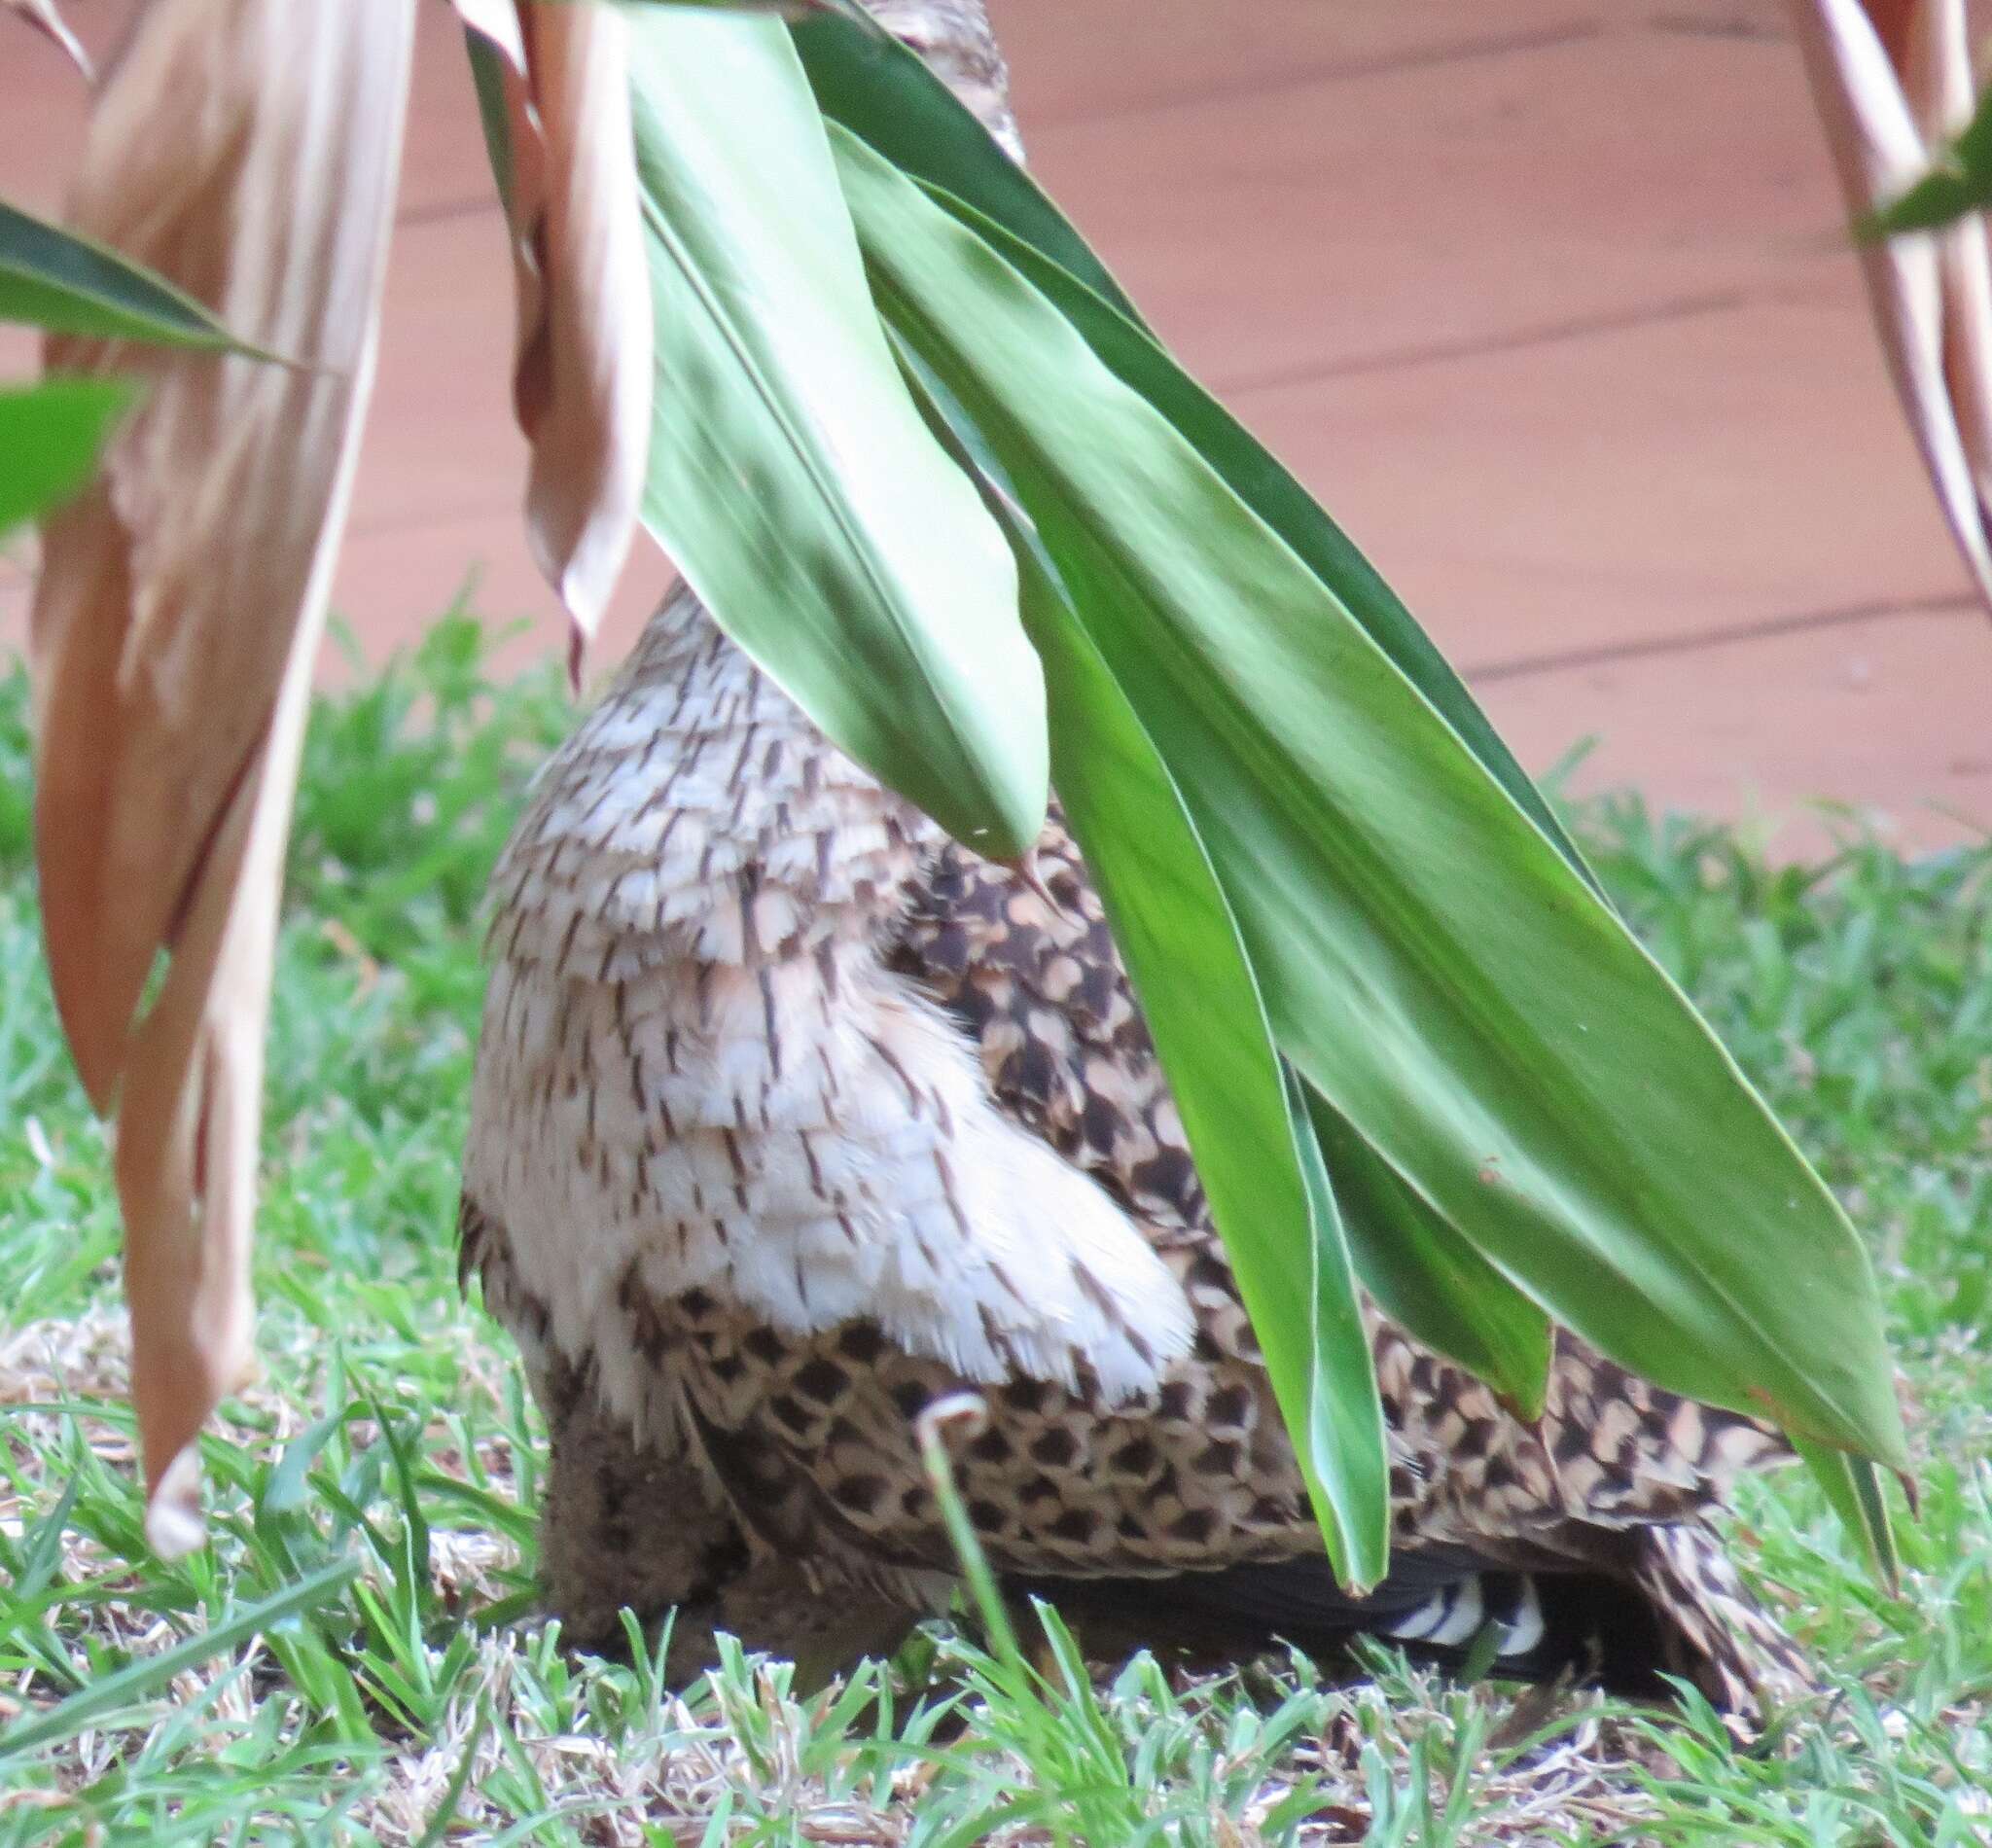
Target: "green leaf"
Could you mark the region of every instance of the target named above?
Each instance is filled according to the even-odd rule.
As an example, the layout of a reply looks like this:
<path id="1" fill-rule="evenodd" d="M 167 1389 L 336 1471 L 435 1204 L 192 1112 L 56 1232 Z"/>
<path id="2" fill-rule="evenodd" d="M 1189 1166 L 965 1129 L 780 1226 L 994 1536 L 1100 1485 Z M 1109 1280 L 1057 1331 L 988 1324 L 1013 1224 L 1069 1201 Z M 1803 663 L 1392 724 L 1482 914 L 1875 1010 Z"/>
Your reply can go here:
<path id="1" fill-rule="evenodd" d="M 1836 1515 L 1861 1544 L 1868 1565 L 1878 1581 L 1893 1595 L 1900 1589 L 1900 1562 L 1878 1471 L 1873 1462 L 1795 1435 L 1794 1447 L 1819 1482 Z"/>
<path id="2" fill-rule="evenodd" d="M 931 195 L 996 249 L 1061 311 L 1110 372 L 1148 402 L 1311 571 L 1447 722 L 1477 759 L 1595 890 L 1601 890 L 1568 833 L 1460 678 L 1372 565 L 1283 464 L 1155 340 L 1060 258 L 1061 245 L 1020 233 L 1015 222 L 993 223 L 974 202 L 930 186 Z"/>
<path id="3" fill-rule="evenodd" d="M 1525 1419 L 1540 1417 L 1547 1399 L 1552 1329 L 1544 1310 L 1498 1270 L 1378 1155 L 1319 1092 L 1309 1091 L 1306 1106 L 1334 1188 L 1357 1272 L 1383 1311 L 1420 1342 L 1458 1363 L 1492 1387 Z"/>
<path id="4" fill-rule="evenodd" d="M 832 133 L 882 311 L 975 417 L 1073 592 L 1087 630 L 1169 765 L 1235 912 L 1283 1052 L 1367 1141 L 1489 1261 L 1595 1346 L 1659 1384 L 1900 1463 L 1905 1453 L 1868 1255 L 1842 1213 L 1685 998 L 1334 595 L 1150 404 L 1112 375 L 1060 313 L 1001 256 L 845 131 Z"/>
<path id="5" fill-rule="evenodd" d="M 792 27 L 824 113 L 928 188 L 930 195 L 991 243 L 1057 306 L 1119 379 L 1143 395 L 1320 578 L 1586 879 L 1597 886 L 1573 840 L 1459 678 L 1367 558 L 1281 463 L 1158 345 L 1081 235 L 920 59 L 892 41 L 843 18 L 819 17 Z M 1550 1359 L 1548 1320 L 1337 1118 L 1345 1142 L 1330 1164 L 1358 1269 L 1393 1315 L 1415 1334 L 1486 1379 L 1523 1409 L 1540 1409 Z"/>
<path id="6" fill-rule="evenodd" d="M 885 345 L 809 88 L 781 22 L 655 8 L 629 12 L 636 145 L 651 256 L 659 385 L 644 514 L 647 522 L 719 622 L 837 744 L 979 851 L 1003 859 L 1023 853 L 1042 827 L 1049 776 L 1042 673 L 1018 620 L 1013 559 L 975 491 L 926 430 Z"/>
<path id="7" fill-rule="evenodd" d="M 903 341 L 899 353 L 933 421 L 963 465 L 978 475 L 1017 558 L 1024 623 L 1044 664 L 1050 719 L 1052 780 L 1137 993 L 1289 1430 L 1308 1436 L 1295 1446 L 1332 1564 L 1343 1584 L 1365 1590 L 1385 1576 L 1389 1553 L 1388 1468 L 1381 1406 L 1347 1244 L 1311 1129 L 1275 1048 L 1260 989 L 1218 877 L 1165 764 L 1088 636 L 1071 596 L 973 422 L 942 382 Z"/>
<path id="8" fill-rule="evenodd" d="M 1351 1555 L 1347 1567 L 1336 1558 L 1337 1574 L 1352 1590 L 1366 1590 L 1380 1581 L 1388 1568 L 1390 1530 L 1388 1452 L 1369 1329 L 1365 1324 L 1345 1224 L 1321 1150 L 1308 1122 L 1304 1087 L 1289 1068 L 1283 1068 L 1314 1222 L 1307 1301 L 1313 1375 L 1304 1422 L 1282 1403 L 1290 1430 L 1306 1430 L 1319 1484 L 1310 1472 L 1307 1482 L 1319 1517 L 1326 1497 Z M 1284 1267 L 1274 1247 L 1258 1258 L 1261 1267 L 1274 1276 Z M 1274 1358 L 1264 1346 L 1257 1310 L 1246 1302 L 1272 1375 L 1279 1377 Z"/>
<path id="9" fill-rule="evenodd" d="M 0 322 L 23 323 L 58 333 L 251 353 L 205 307 L 161 278 L 105 247 L 0 201 Z"/>
<path id="10" fill-rule="evenodd" d="M 820 12 L 791 24 L 794 41 L 822 113 L 854 132 L 899 169 L 970 205 L 1066 270 L 1138 328 L 1141 318 L 1120 285 L 1054 203 L 922 59 L 869 19 Z"/>
<path id="11" fill-rule="evenodd" d="M 85 485 L 115 422 L 134 398 L 134 387 L 123 380 L 55 376 L 31 386 L 0 390 L 0 535 L 25 521 L 50 513 Z"/>
<path id="12" fill-rule="evenodd" d="M 1014 527 L 1026 625 L 1045 664 L 1050 709 L 1053 781 L 1137 992 L 1289 1429 L 1308 1437 L 1296 1447 L 1336 1575 L 1363 1589 L 1381 1580 L 1388 1563 L 1388 1478 L 1380 1405 L 1346 1245 L 1312 1138 L 1295 1117 L 1256 979 L 1214 869 L 1161 758 L 1085 629 L 1061 582 Z"/>

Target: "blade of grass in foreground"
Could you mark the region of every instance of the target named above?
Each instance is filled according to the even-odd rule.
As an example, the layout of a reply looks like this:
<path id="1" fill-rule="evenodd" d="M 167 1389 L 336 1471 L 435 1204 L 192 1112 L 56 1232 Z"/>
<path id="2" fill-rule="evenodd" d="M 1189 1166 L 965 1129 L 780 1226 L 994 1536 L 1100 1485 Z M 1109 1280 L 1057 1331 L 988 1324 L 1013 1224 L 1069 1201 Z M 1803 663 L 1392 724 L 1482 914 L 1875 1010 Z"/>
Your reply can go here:
<path id="1" fill-rule="evenodd" d="M 150 1697 L 179 1675 L 243 1646 L 259 1634 L 290 1618 L 323 1607 L 359 1574 L 360 1561 L 344 1558 L 326 1565 L 293 1584 L 154 1655 L 135 1660 L 96 1680 L 49 1710 L 19 1721 L 0 1734 L 0 1763 L 58 1745 L 110 1715 Z"/>

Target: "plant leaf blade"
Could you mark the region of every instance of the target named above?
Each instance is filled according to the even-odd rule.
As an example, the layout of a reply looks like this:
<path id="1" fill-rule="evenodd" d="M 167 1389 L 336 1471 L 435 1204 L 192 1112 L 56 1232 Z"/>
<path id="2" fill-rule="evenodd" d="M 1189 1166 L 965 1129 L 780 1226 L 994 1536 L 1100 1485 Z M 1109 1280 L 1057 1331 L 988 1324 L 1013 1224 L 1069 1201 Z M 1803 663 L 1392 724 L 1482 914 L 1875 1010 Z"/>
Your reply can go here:
<path id="1" fill-rule="evenodd" d="M 0 201 L 0 319 L 62 334 L 105 339 L 124 338 L 219 351 L 249 351 L 215 315 L 189 294 L 104 244 Z"/>
<path id="2" fill-rule="evenodd" d="M 957 95 L 915 53 L 873 25 L 835 12 L 820 12 L 794 21 L 789 29 L 823 114 L 851 130 L 901 170 L 968 204 L 1065 269 L 1137 326 L 1141 317 L 1115 278 L 1011 151 L 1000 145 Z"/>
<path id="3" fill-rule="evenodd" d="M 1526 1420 L 1540 1416 L 1547 1399 L 1552 1333 L 1549 1318 L 1386 1162 L 1319 1092 L 1308 1091 L 1305 1101 L 1334 1187 L 1357 1272 L 1384 1312 L 1421 1343 L 1454 1361 L 1492 1386 Z"/>
<path id="4" fill-rule="evenodd" d="M 1042 677 L 1016 613 L 1014 562 L 977 495 L 920 421 L 879 331 L 808 86 L 781 22 L 652 8 L 630 16 L 635 127 L 650 246 L 660 386 L 643 516 L 717 619 L 841 748 L 918 803 L 964 842 L 997 858 L 1023 853 L 1042 826 L 1049 779 Z"/>
<path id="5" fill-rule="evenodd" d="M 834 137 L 883 310 L 976 417 L 1080 602 L 1089 632 L 1170 764 L 1234 907 L 1283 1051 L 1370 1143 L 1490 1259 L 1596 1347 L 1662 1385 L 1898 1461 L 1904 1450 L 1868 1255 L 1834 1202 L 1676 988 L 1339 603 L 1153 409 L 1117 379 L 1015 270 L 846 132 Z M 1613 1111 L 1634 1072 L 1644 1098 Z"/>

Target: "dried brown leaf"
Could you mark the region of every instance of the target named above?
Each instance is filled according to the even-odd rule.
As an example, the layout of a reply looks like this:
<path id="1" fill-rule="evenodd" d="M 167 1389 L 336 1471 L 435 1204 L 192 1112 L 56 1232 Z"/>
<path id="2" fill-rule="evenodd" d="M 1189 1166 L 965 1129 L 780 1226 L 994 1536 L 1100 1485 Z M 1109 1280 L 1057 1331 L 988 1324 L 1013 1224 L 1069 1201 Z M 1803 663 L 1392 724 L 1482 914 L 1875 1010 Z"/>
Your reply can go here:
<path id="1" fill-rule="evenodd" d="M 1943 322 L 1943 366 L 1946 384 L 1981 510 L 1992 505 L 1992 257 L 1983 219 L 1971 215 L 1940 233 L 1939 260 Z M 1971 122 L 1975 102 L 1966 0 L 1921 0 L 1912 12 L 1903 62 L 1903 85 L 1927 147 L 1940 149 L 1956 138 Z"/>
<path id="2" fill-rule="evenodd" d="M 648 451 L 652 399 L 652 319 L 628 95 L 627 25 L 613 6 L 528 0 L 515 7 L 492 0 L 458 0 L 464 22 L 488 40 L 504 60 L 512 170 L 507 201 L 518 296 L 514 408 L 534 449 L 526 502 L 528 535 L 536 561 L 571 615 L 575 667 L 610 598 L 635 533 Z"/>
<path id="3" fill-rule="evenodd" d="M 1992 311 L 1981 231 L 1963 231 L 1897 236 L 1863 246 L 1861 260 L 1876 329 L 1896 387 L 1945 515 L 1982 599 L 1992 608 L 1992 545 L 1981 489 L 1985 457 L 1992 456 L 1992 387 L 1988 387 L 1987 355 L 1992 349 Z M 1961 46 L 1962 21 L 1939 17 L 1947 0 L 1913 0 L 1865 11 L 1859 0 L 1791 0 L 1795 25 L 1815 98 L 1850 210 L 1861 217 L 1900 195 L 1928 167 L 1931 152 L 1923 124 L 1950 119 L 1958 81 L 1970 85 Z M 1922 124 L 1903 87 L 1917 91 Z"/>
<path id="4" fill-rule="evenodd" d="M 121 1113 L 117 1170 L 126 1227 L 134 1387 L 152 1499 L 147 1531 L 160 1551 L 181 1551 L 200 1536 L 194 1440 L 209 1410 L 246 1375 L 251 1317 L 247 1280 L 267 1011 L 283 854 L 309 681 L 369 386 L 406 98 L 413 0 L 357 0 L 299 9 L 281 0 L 152 0 L 96 100 L 71 221 L 208 302 L 240 337 L 295 364 L 54 338 L 49 368 L 136 376 L 147 396 L 109 448 L 98 483 L 49 525 L 30 631 L 37 689 L 37 839 L 50 964 L 63 1024 L 93 1102 Z M 156 1001 L 137 1018 L 144 988 L 162 948 L 172 957 Z"/>

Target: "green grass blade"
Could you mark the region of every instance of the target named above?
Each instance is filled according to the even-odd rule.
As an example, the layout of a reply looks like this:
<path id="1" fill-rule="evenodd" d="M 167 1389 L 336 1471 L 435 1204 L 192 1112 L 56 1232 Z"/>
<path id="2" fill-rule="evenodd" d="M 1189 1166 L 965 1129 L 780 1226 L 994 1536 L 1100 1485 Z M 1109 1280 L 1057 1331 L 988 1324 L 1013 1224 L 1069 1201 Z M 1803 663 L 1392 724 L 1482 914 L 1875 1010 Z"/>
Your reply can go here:
<path id="1" fill-rule="evenodd" d="M 80 490 L 89 477 L 114 425 L 135 397 L 135 387 L 122 380 L 57 376 L 29 386 L 0 390 L 0 535 L 24 521 L 46 515 Z"/>
<path id="2" fill-rule="evenodd" d="M 103 246 L 0 200 L 0 320 L 64 334 L 255 354 L 258 350 L 240 343 L 209 310 L 165 280 Z"/>
<path id="3" fill-rule="evenodd" d="M 61 1743 L 102 1717 L 147 1697 L 180 1674 L 239 1647 L 264 1630 L 325 1605 L 359 1574 L 359 1561 L 345 1558 L 323 1567 L 274 1594 L 236 1613 L 207 1630 L 101 1677 L 50 1710 L 18 1722 L 0 1734 L 0 1763 Z"/>
<path id="4" fill-rule="evenodd" d="M 1050 302 L 991 248 L 844 130 L 832 132 L 882 310 L 975 416 L 1058 565 L 1096 644 L 1168 763 L 1235 910 L 1284 1053 L 1382 1155 L 1495 1263 L 1594 1345 L 1658 1383 L 1901 1463 L 1905 1455 L 1869 1260 L 1844 1215 L 1681 993 L 1335 596 L 1147 402 L 1112 375 Z"/>
<path id="5" fill-rule="evenodd" d="M 781 21 L 658 7 L 629 13 L 636 142 L 652 268 L 659 383 L 644 518 L 721 623 L 843 749 L 926 809 L 962 841 L 998 858 L 1021 854 L 1042 827 L 1048 779 L 1042 677 L 1018 620 L 1010 553 L 970 485 L 922 425 L 878 327 L 809 88 Z"/>

